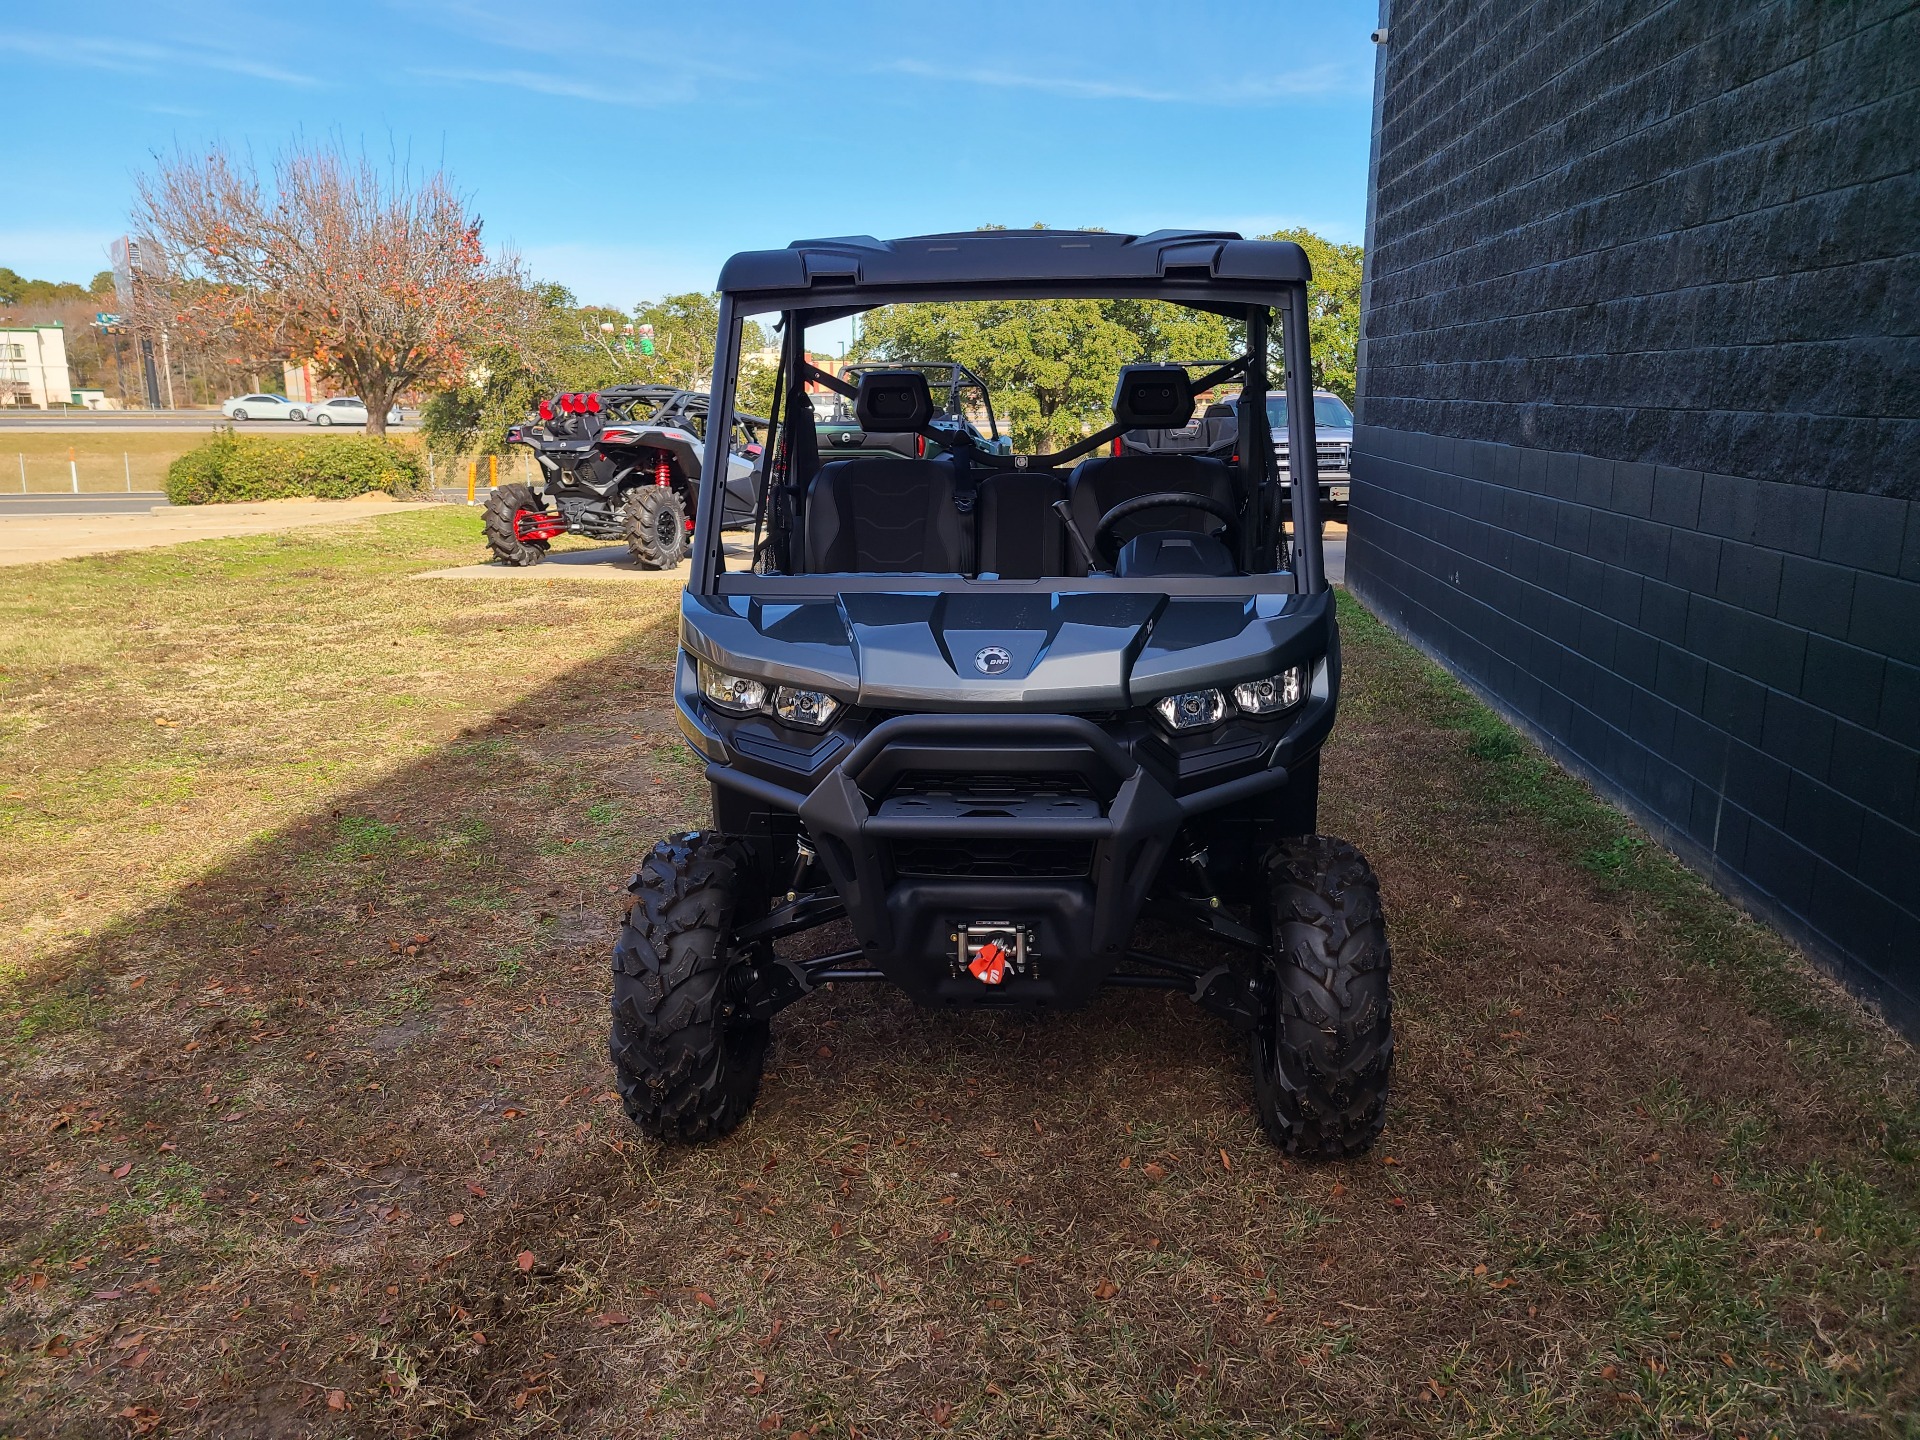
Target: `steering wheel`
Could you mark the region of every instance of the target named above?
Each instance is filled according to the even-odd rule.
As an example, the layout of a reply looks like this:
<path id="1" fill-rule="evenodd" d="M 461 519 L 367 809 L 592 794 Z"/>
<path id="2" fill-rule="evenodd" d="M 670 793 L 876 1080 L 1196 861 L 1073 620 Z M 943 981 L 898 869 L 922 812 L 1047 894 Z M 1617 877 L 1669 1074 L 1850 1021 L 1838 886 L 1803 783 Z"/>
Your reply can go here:
<path id="1" fill-rule="evenodd" d="M 1230 546 L 1238 524 L 1237 516 L 1226 503 L 1214 497 L 1188 492 L 1152 492 L 1121 502 L 1107 511 L 1098 522 L 1090 542 L 1097 558 L 1105 559 L 1102 541 L 1120 521 L 1147 510 L 1162 508 L 1199 509 L 1224 522 Z"/>

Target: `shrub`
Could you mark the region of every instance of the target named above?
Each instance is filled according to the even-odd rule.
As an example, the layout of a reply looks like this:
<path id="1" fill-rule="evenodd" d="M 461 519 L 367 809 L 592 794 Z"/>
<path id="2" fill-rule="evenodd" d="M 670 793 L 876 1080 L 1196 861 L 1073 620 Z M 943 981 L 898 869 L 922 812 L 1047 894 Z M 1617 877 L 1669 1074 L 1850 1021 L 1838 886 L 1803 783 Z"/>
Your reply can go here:
<path id="1" fill-rule="evenodd" d="M 257 501 L 293 497 L 347 499 L 375 490 L 401 496 L 422 493 L 426 487 L 423 461 L 414 447 L 388 440 L 363 436 L 321 436 L 286 439 L 236 435 L 230 428 L 215 433 L 209 440 L 177 459 L 169 468 L 166 485 L 169 502 L 179 505 Z"/>

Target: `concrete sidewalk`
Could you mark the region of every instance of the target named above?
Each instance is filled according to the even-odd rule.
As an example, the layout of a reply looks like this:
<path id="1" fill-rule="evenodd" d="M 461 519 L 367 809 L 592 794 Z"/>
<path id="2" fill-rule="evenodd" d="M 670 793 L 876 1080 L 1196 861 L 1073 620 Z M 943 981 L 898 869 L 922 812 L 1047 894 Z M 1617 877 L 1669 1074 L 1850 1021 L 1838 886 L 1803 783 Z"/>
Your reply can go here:
<path id="1" fill-rule="evenodd" d="M 174 507 L 160 504 L 134 514 L 0 514 L 0 566 L 19 565 L 89 555 L 155 548 L 187 541 L 268 533 L 282 530 L 339 524 L 373 516 L 420 508 L 419 502 L 399 502 L 383 496 L 342 501 L 281 500 L 256 503 Z"/>

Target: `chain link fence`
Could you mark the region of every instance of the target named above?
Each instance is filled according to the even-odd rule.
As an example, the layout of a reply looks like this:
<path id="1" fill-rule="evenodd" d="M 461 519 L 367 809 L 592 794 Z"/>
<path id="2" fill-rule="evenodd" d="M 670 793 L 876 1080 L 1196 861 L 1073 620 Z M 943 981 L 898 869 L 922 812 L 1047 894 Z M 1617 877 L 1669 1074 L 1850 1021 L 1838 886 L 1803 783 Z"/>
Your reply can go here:
<path id="1" fill-rule="evenodd" d="M 489 489 L 508 483 L 534 484 L 540 477 L 537 465 L 530 450 L 516 446 L 503 455 L 448 455 L 430 451 L 426 453 L 429 484 L 434 498 L 451 502 L 484 504 Z"/>
<path id="2" fill-rule="evenodd" d="M 0 448 L 0 494 L 163 493 L 168 467 L 177 456 L 165 453 L 85 453 L 76 448 L 65 453 L 11 451 Z M 425 453 L 430 491 L 437 500 L 483 504 L 490 487 L 510 483 L 532 484 L 540 477 L 531 452 L 517 446 L 503 456 Z"/>
<path id="3" fill-rule="evenodd" d="M 66 454 L 7 452 L 0 447 L 0 493 L 28 494 L 151 493 L 164 491 L 166 471 L 174 456 L 130 452 L 100 454 L 71 451 Z"/>

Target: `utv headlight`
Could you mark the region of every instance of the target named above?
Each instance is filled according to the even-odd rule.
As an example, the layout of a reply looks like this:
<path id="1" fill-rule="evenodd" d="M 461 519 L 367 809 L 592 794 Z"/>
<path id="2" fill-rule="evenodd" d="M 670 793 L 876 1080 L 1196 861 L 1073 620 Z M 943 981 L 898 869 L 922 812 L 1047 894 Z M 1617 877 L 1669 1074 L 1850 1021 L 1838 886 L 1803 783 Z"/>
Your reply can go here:
<path id="1" fill-rule="evenodd" d="M 1210 688 L 1166 696 L 1155 702 L 1153 708 L 1166 726 L 1177 733 L 1206 728 L 1219 722 L 1226 711 L 1226 699 L 1220 690 Z"/>
<path id="2" fill-rule="evenodd" d="M 698 662 L 698 673 L 701 692 L 714 707 L 726 713 L 742 715 L 764 712 L 768 707 L 768 688 L 762 682 L 729 675 L 712 667 L 702 660 Z"/>
<path id="3" fill-rule="evenodd" d="M 1292 667 L 1276 675 L 1235 685 L 1232 693 L 1235 705 L 1244 713 L 1251 715 L 1266 715 L 1290 708 L 1300 702 L 1305 690 L 1305 667 Z"/>
<path id="4" fill-rule="evenodd" d="M 832 696 L 820 691 L 780 687 L 774 692 L 773 711 L 784 722 L 804 729 L 822 729 L 829 723 L 840 707 L 840 702 Z"/>

